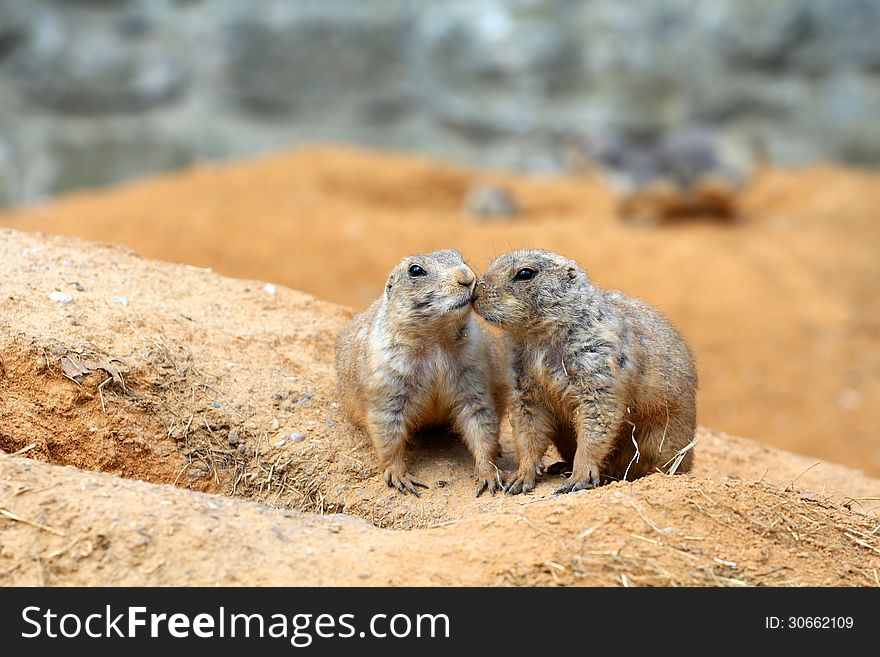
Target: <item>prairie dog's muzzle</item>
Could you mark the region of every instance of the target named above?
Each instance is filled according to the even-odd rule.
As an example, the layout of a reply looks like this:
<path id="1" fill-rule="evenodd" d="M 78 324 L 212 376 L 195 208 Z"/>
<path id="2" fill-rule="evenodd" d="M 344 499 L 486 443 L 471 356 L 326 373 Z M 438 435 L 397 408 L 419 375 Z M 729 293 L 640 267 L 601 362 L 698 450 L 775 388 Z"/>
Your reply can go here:
<path id="1" fill-rule="evenodd" d="M 467 267 L 459 267 L 455 272 L 454 276 L 459 285 L 470 288 L 474 286 L 476 279 L 475 274 Z"/>

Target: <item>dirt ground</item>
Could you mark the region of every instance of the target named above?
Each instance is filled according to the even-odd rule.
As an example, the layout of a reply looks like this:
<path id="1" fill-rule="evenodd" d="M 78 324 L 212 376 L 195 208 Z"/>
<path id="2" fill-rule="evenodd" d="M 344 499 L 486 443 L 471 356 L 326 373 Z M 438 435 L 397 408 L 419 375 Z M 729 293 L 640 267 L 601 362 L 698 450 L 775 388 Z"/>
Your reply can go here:
<path id="1" fill-rule="evenodd" d="M 743 197 L 741 218 L 731 224 L 700 217 L 649 230 L 622 225 L 615 215 L 613 198 L 602 181 L 582 176 L 539 179 L 459 168 L 409 156 L 327 148 L 305 150 L 227 166 L 200 168 L 103 192 L 77 194 L 53 203 L 0 215 L 0 225 L 126 244 L 144 256 L 210 268 L 227 275 L 273 281 L 359 310 L 379 294 L 389 268 L 407 253 L 457 246 L 478 270 L 504 250 L 528 246 L 551 248 L 579 259 L 597 283 L 639 296 L 661 308 L 682 330 L 696 351 L 700 376 L 699 423 L 823 459 L 843 463 L 880 477 L 880 260 L 877 256 L 880 242 L 880 175 L 830 166 L 762 171 Z M 523 210 L 515 220 L 478 223 L 462 215 L 462 201 L 472 184 L 488 181 L 507 185 Z"/>
<path id="2" fill-rule="evenodd" d="M 880 585 L 880 482 L 861 472 L 702 428 L 693 474 L 671 477 L 659 475 L 560 497 L 549 494 L 559 479 L 544 479 L 532 496 L 473 498 L 472 462 L 465 448 L 448 435 L 426 436 L 410 455 L 411 471 L 432 486 L 419 498 L 398 495 L 380 480 L 366 438 L 339 416 L 333 385 L 332 346 L 336 333 L 353 311 L 284 287 L 267 287 L 264 281 L 228 279 L 192 266 L 149 261 L 122 247 L 0 229 L 0 451 L 0 503 L 0 584 L 212 584 L 751 585 Z M 504 432 L 502 468 L 513 468 L 508 434 Z"/>

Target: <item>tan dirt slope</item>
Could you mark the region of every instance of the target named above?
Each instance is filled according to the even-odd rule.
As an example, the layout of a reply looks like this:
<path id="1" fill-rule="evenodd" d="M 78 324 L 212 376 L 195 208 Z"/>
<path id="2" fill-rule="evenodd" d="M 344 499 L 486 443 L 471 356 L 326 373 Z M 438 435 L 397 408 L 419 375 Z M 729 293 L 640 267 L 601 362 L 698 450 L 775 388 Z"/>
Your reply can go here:
<path id="1" fill-rule="evenodd" d="M 537 584 L 878 585 L 880 482 L 853 470 L 701 428 L 694 474 L 674 477 L 658 475 L 558 498 L 550 495 L 555 479 L 542 482 L 533 496 L 473 498 L 472 464 L 466 450 L 449 435 L 424 436 L 411 457 L 413 471 L 432 486 L 418 499 L 397 494 L 380 481 L 366 439 L 339 417 L 333 389 L 332 342 L 351 311 L 283 287 L 267 288 L 263 282 L 227 279 L 195 268 L 146 260 L 123 248 L 0 229 L 3 290 L 0 299 L 0 449 L 17 456 L 0 456 L 0 584 Z M 502 467 L 513 467 L 507 433 Z"/>
<path id="2" fill-rule="evenodd" d="M 609 190 L 598 180 L 570 177 L 538 179 L 464 169 L 413 157 L 342 149 L 310 149 L 222 167 L 207 167 L 124 186 L 112 191 L 76 194 L 58 202 L 0 215 L 0 225 L 127 244 L 145 256 L 213 268 L 227 275 L 268 280 L 360 309 L 378 295 L 388 270 L 405 253 L 458 246 L 477 268 L 484 268 L 494 255 L 513 247 L 546 247 L 578 258 L 598 283 L 640 296 L 662 309 L 683 331 L 696 351 L 701 380 L 699 405 L 700 423 L 737 434 L 754 436 L 776 446 L 857 467 L 880 477 L 880 269 L 879 174 L 826 166 L 763 172 L 743 197 L 741 219 L 731 225 L 698 218 L 650 231 L 620 225 Z M 517 220 L 478 224 L 463 217 L 460 208 L 469 186 L 482 180 L 507 183 L 524 211 Z"/>

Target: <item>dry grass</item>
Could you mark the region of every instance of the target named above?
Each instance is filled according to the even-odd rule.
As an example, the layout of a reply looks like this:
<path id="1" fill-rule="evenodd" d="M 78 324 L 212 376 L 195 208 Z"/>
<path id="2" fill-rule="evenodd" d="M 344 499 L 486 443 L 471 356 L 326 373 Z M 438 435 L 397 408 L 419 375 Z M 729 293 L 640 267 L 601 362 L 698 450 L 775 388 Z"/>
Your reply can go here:
<path id="1" fill-rule="evenodd" d="M 37 374 L 94 394 L 98 412 L 111 418 L 118 416 L 128 422 L 139 417 L 145 426 L 157 422 L 163 427 L 165 436 L 173 441 L 182 461 L 171 484 L 230 496 L 250 498 L 273 507 L 321 514 L 342 512 L 344 507 L 326 496 L 330 455 L 308 442 L 300 443 L 295 451 L 279 450 L 273 444 L 279 435 L 269 408 L 241 395 L 240 389 L 228 394 L 230 383 L 201 365 L 187 345 L 158 335 L 140 336 L 140 348 L 131 353 L 114 354 L 91 342 L 83 342 L 72 345 L 55 340 L 38 341 L 22 335 L 12 339 L 21 362 L 37 360 Z M 92 362 L 115 362 L 125 379 L 105 375 L 95 381 L 88 373 L 83 377 L 68 375 L 62 365 L 65 359 L 73 363 Z M 347 462 L 355 484 L 366 476 L 364 464 L 352 451 L 339 456 Z M 15 442 L 2 445 L 9 452 L 25 454 L 38 444 Z M 397 518 L 372 517 L 371 513 L 361 514 L 383 526 L 393 525 Z M 130 465 L 126 476 L 138 476 L 138 465 Z M 67 413 L 70 409 L 62 408 L 58 412 Z"/>
<path id="2" fill-rule="evenodd" d="M 151 412 L 156 412 L 167 427 L 167 435 L 176 441 L 181 454 L 187 460 L 179 474 L 177 484 L 187 475 L 212 479 L 218 492 L 232 496 L 252 498 L 273 507 L 320 513 L 339 511 L 327 503 L 322 493 L 321 460 L 315 450 L 305 448 L 295 457 L 276 453 L 269 442 L 274 431 L 270 418 L 260 411 L 252 400 L 232 400 L 225 393 L 221 377 L 204 370 L 196 364 L 191 351 L 181 345 L 170 345 L 158 337 L 145 341 L 144 360 L 151 368 L 149 389 L 140 399 Z"/>
<path id="3" fill-rule="evenodd" d="M 683 508 L 689 507 L 698 517 L 679 516 L 677 523 L 667 528 L 653 519 L 631 499 L 622 504 L 618 518 L 628 527 L 643 526 L 649 535 L 633 531 L 610 546 L 593 539 L 603 533 L 595 527 L 564 543 L 565 558 L 505 573 L 501 584 L 516 585 L 540 583 L 551 585 L 650 586 L 789 586 L 801 584 L 800 578 L 791 574 L 803 570 L 804 564 L 787 563 L 786 556 L 794 549 L 802 551 L 804 558 L 844 564 L 848 575 L 864 586 L 880 586 L 877 574 L 880 536 L 872 532 L 873 519 L 863 514 L 847 512 L 829 498 L 788 487 L 784 489 L 765 482 L 739 482 L 739 486 L 748 486 L 749 500 L 717 500 L 701 492 L 684 500 Z M 733 561 L 724 549 L 730 549 L 730 532 L 736 532 L 739 545 L 765 545 L 767 552 L 760 560 Z M 729 536 L 723 544 L 715 537 L 720 531 Z M 702 528 L 699 535 L 690 535 L 696 528 Z M 636 513 L 625 512 L 626 505 Z"/>

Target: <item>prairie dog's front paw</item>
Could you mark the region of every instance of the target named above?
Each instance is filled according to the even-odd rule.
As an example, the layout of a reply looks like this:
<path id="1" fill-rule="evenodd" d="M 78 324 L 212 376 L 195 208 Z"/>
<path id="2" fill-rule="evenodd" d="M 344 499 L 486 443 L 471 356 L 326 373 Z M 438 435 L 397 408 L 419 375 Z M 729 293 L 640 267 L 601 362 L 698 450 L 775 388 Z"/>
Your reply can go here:
<path id="1" fill-rule="evenodd" d="M 405 464 L 393 464 L 385 469 L 383 477 L 388 486 L 397 489 L 404 494 L 411 493 L 417 497 L 421 497 L 416 488 L 416 485 L 427 489 L 428 486 L 407 472 Z"/>
<path id="2" fill-rule="evenodd" d="M 476 492 L 476 497 L 480 497 L 480 495 L 488 489 L 494 497 L 496 491 L 504 490 L 504 484 L 499 469 L 492 464 L 488 464 L 487 466 L 480 468 L 477 473 L 478 484 Z"/>

